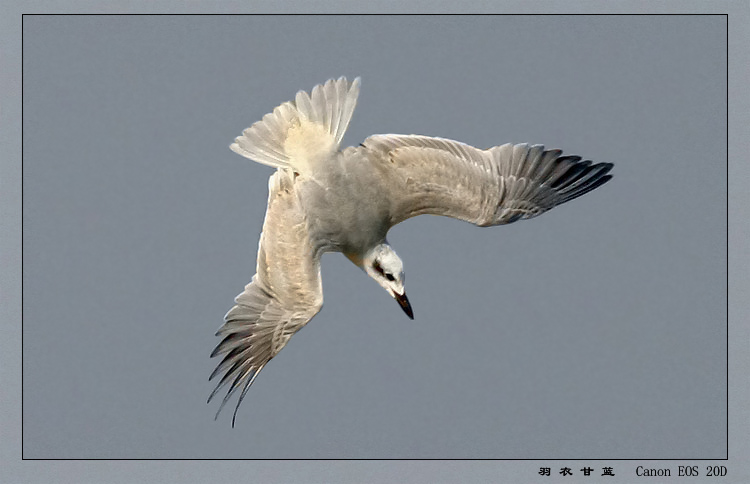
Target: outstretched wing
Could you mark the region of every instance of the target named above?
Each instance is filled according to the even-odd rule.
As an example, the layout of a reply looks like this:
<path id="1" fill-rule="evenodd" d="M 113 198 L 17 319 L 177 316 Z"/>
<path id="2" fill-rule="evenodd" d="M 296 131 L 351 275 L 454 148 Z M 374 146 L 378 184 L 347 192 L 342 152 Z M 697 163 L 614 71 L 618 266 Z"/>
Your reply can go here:
<path id="1" fill-rule="evenodd" d="M 249 388 L 261 370 L 286 344 L 294 333 L 300 330 L 321 308 L 323 300 L 319 261 L 320 249 L 309 234 L 305 214 L 300 205 L 289 174 L 280 170 L 269 179 L 269 200 L 258 252 L 257 271 L 252 280 L 235 299 L 236 305 L 225 315 L 225 322 L 216 333 L 222 339 L 210 356 L 224 355 L 222 360 L 211 375 L 210 380 L 223 372 L 222 377 L 208 399 L 209 403 L 220 389 L 231 382 L 216 416 L 238 388 L 243 387 L 232 418 L 233 427 L 237 410 Z"/>
<path id="2" fill-rule="evenodd" d="M 539 215 L 555 206 L 576 198 L 606 183 L 611 177 L 608 173 L 613 165 L 609 163 L 593 163 L 578 156 L 561 156 L 561 150 L 544 150 L 543 145 L 509 144 L 482 150 L 451 140 L 413 135 L 372 135 L 363 144 L 366 148 L 380 153 L 388 192 L 392 202 L 392 225 L 421 214 L 445 215 L 483 226 L 505 224 Z"/>

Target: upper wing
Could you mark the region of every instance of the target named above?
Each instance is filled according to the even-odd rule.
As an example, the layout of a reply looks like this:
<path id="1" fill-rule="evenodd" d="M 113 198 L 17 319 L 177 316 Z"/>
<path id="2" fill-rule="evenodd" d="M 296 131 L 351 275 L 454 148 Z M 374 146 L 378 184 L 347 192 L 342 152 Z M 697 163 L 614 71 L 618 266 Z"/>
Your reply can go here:
<path id="1" fill-rule="evenodd" d="M 234 412 L 235 416 L 244 396 L 259 372 L 286 344 L 294 333 L 301 329 L 322 307 L 323 300 L 319 261 L 320 249 L 309 234 L 304 212 L 301 208 L 291 180 L 286 172 L 278 171 L 269 179 L 269 201 L 258 251 L 257 272 L 245 289 L 235 300 L 237 304 L 225 315 L 225 323 L 216 333 L 222 339 L 210 356 L 225 355 L 209 379 L 223 372 L 223 376 L 209 397 L 209 402 L 226 383 L 232 382 L 216 415 L 217 416 L 232 394 L 243 384 L 243 388 Z"/>
<path id="2" fill-rule="evenodd" d="M 392 220 L 393 225 L 411 217 L 422 214 L 446 215 L 482 226 L 504 224 L 536 216 L 560 204 L 582 195 L 608 181 L 611 177 L 608 173 L 613 165 L 609 163 L 592 164 L 578 156 L 561 156 L 561 150 L 544 150 L 543 145 L 509 144 L 482 150 L 451 140 L 412 135 L 373 135 L 362 143 L 366 148 L 382 152 L 388 166 L 384 171 L 389 195 L 393 201 Z"/>

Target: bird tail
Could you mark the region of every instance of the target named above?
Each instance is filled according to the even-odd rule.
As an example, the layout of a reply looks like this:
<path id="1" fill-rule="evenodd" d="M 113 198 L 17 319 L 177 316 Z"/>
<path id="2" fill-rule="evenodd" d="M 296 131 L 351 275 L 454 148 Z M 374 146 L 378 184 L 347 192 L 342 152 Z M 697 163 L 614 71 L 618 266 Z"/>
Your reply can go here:
<path id="1" fill-rule="evenodd" d="M 235 152 L 259 163 L 282 169 L 291 169 L 300 173 L 309 172 L 318 160 L 326 158 L 337 151 L 355 108 L 359 92 L 360 77 L 349 83 L 346 78 L 342 77 L 337 80 L 328 80 L 325 84 L 315 86 L 310 94 L 299 90 L 294 100 L 283 103 L 243 132 L 230 147 Z"/>

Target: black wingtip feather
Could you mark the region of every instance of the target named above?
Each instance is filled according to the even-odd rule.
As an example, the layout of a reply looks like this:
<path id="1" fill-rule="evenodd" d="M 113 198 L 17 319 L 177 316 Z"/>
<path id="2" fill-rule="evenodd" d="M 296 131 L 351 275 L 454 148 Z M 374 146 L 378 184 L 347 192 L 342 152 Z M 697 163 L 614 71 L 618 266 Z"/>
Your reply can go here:
<path id="1" fill-rule="evenodd" d="M 232 428 L 234 428 L 237 414 L 239 408 L 255 378 L 255 375 L 254 375 L 246 381 L 237 403 L 233 412 L 232 421 Z"/>
<path id="2" fill-rule="evenodd" d="M 231 379 L 238 368 L 244 361 L 240 360 L 235 362 L 229 370 L 227 370 L 210 395 L 207 401 L 208 404 L 222 387 Z M 231 393 L 233 389 L 234 385 L 230 388 L 229 393 Z M 213 373 L 217 373 L 215 369 Z"/>
<path id="3" fill-rule="evenodd" d="M 227 366 L 230 361 L 250 349 L 252 345 L 248 345 L 244 346 L 236 346 L 229 351 L 224 356 L 222 360 L 216 367 L 212 373 L 209 377 L 209 381 L 210 381 Z"/>
<path id="4" fill-rule="evenodd" d="M 586 169 L 590 163 L 590 160 L 588 163 L 584 162 L 578 163 L 572 166 L 562 175 L 556 180 L 552 183 L 551 188 L 560 191 L 566 186 L 571 183 L 579 177 Z"/>
<path id="5" fill-rule="evenodd" d="M 212 351 L 210 355 L 210 358 L 213 358 L 218 355 L 222 348 L 226 339 L 226 338 L 220 342 Z"/>
<path id="6" fill-rule="evenodd" d="M 562 203 L 572 200 L 581 196 L 601 186 L 605 183 L 612 179 L 612 175 L 606 175 L 596 179 L 590 183 L 582 186 L 577 190 L 566 195 L 566 196 Z"/>

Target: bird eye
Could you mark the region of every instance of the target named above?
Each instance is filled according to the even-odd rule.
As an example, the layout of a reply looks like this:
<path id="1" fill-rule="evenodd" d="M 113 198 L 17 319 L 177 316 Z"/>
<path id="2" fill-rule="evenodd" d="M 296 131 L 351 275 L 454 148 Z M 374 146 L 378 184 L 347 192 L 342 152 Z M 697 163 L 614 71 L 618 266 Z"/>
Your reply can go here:
<path id="1" fill-rule="evenodd" d="M 390 281 L 394 281 L 395 279 L 393 275 L 389 273 L 388 273 L 384 276 Z"/>
<path id="2" fill-rule="evenodd" d="M 378 261 L 374 261 L 373 263 L 373 267 L 376 271 L 382 275 L 385 275 L 384 272 L 383 268 L 381 266 Z"/>

